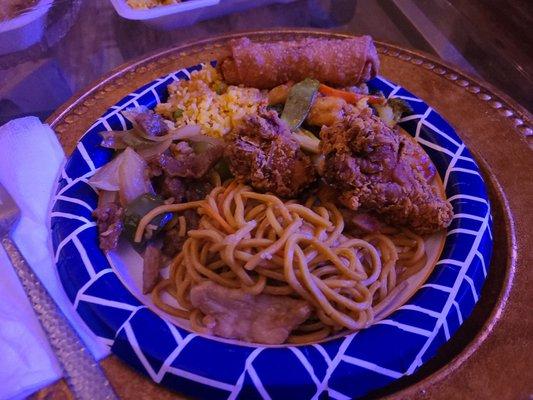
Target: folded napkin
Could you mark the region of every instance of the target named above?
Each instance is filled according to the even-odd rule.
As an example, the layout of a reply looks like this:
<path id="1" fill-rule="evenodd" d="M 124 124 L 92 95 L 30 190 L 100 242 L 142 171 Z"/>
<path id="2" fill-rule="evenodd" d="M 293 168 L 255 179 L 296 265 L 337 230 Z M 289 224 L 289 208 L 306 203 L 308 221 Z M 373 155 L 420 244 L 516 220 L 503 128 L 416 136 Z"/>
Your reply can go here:
<path id="1" fill-rule="evenodd" d="M 30 265 L 92 353 L 98 360 L 109 354 L 109 348 L 97 340 L 76 312 L 63 290 L 54 265 L 49 236 L 49 225 L 48 216 L 50 199 L 58 172 L 65 159 L 64 153 L 53 131 L 48 125 L 43 125 L 36 117 L 27 117 L 11 121 L 0 127 L 0 182 L 7 190 L 21 209 L 21 219 L 13 234 L 13 239 Z M 0 253 L 0 383 L 0 399 L 21 398 L 61 377 L 61 370 L 19 281 L 3 250 Z"/>

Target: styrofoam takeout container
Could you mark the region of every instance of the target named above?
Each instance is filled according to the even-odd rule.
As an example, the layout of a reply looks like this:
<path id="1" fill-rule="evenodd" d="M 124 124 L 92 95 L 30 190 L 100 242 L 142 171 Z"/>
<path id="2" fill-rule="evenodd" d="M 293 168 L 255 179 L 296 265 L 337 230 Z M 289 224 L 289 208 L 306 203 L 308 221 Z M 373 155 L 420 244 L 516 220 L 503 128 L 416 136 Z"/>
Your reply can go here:
<path id="1" fill-rule="evenodd" d="M 33 10 L 26 12 L 11 19 L 0 23 L 0 55 L 11 53 L 25 49 L 40 41 L 43 35 L 46 21 L 47 14 L 52 4 L 52 1 L 46 0 L 41 0 Z"/>
<path id="2" fill-rule="evenodd" d="M 295 0 L 187 0 L 174 5 L 161 6 L 150 9 L 134 9 L 129 6 L 125 0 L 110 0 L 119 15 L 126 19 L 140 21 L 154 28 L 162 30 L 169 30 L 181 27 L 192 25 L 200 21 L 247 9 L 266 5 L 274 3 L 289 3 Z"/>

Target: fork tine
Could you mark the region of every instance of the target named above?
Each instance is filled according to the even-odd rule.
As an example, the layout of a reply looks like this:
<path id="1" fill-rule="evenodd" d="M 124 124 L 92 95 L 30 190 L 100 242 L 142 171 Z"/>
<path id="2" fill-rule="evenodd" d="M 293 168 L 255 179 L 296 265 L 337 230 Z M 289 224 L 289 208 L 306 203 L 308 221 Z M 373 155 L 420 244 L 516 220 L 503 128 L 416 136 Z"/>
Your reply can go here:
<path id="1" fill-rule="evenodd" d="M 9 233 L 10 231 L 18 221 L 20 216 L 20 210 L 19 208 L 5 188 L 0 183 L 0 236 L 3 236 Z"/>

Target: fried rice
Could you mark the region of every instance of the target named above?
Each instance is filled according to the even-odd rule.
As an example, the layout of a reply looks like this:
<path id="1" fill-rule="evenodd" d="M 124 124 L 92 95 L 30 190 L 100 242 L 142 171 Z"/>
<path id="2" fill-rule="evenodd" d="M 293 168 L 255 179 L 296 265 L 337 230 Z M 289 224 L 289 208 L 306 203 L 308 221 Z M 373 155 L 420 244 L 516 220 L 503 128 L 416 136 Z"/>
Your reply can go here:
<path id="1" fill-rule="evenodd" d="M 235 86 L 227 86 L 218 71 L 210 65 L 206 65 L 202 70 L 191 73 L 190 80 L 180 80 L 168 86 L 169 97 L 166 103 L 159 104 L 156 108 L 156 112 L 175 122 L 176 127 L 191 124 L 196 124 L 200 126 L 204 134 L 215 137 L 221 137 L 230 132 L 244 115 L 257 112 L 260 107 L 268 105 L 266 93 L 255 88 L 247 88 Z"/>

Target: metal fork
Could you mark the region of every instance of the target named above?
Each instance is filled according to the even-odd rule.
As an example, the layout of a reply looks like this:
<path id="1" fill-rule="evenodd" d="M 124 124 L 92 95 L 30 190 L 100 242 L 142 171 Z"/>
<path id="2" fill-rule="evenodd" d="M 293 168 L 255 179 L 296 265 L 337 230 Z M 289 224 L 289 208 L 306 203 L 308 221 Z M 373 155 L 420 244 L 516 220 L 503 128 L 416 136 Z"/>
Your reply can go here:
<path id="1" fill-rule="evenodd" d="M 0 184 L 0 240 L 8 255 L 43 328 L 47 335 L 50 343 L 62 367 L 68 386 L 77 399 L 86 400 L 113 400 L 117 397 L 99 365 L 90 353 L 35 274 L 33 272 L 10 237 L 10 232 L 20 218 L 20 210 L 4 187 Z"/>

